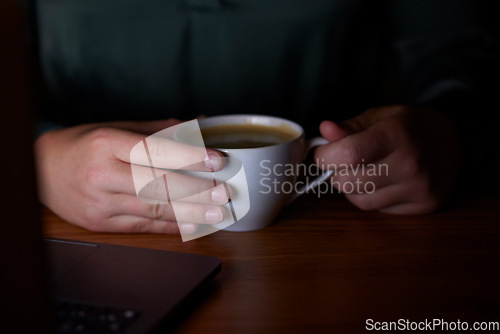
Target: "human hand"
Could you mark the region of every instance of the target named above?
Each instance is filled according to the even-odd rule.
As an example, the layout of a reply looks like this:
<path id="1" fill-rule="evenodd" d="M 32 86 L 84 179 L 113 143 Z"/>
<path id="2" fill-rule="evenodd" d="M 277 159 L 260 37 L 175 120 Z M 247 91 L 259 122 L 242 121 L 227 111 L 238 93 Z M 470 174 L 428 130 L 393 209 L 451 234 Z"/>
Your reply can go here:
<path id="1" fill-rule="evenodd" d="M 331 165 L 337 167 L 332 180 L 334 186 L 345 193 L 348 200 L 363 210 L 378 210 L 382 212 L 398 214 L 414 214 L 432 212 L 441 206 L 449 194 L 460 168 L 460 151 L 457 133 L 451 121 L 442 114 L 434 110 L 401 106 L 388 106 L 370 109 L 364 113 L 339 125 L 330 121 L 324 121 L 320 126 L 321 135 L 332 142 L 316 149 L 314 158 L 320 167 Z M 352 187 L 357 181 L 359 186 Z"/>
<path id="2" fill-rule="evenodd" d="M 199 179 L 185 175 L 169 176 L 169 194 L 177 194 L 184 200 L 175 202 L 175 215 L 171 204 L 148 204 L 138 200 L 132 177 L 130 161 L 130 152 L 133 147 L 150 135 L 166 128 L 180 123 L 180 121 L 172 120 L 149 122 L 125 122 L 90 124 L 52 131 L 43 134 L 35 143 L 39 193 L 40 201 L 65 220 L 93 231 L 112 232 L 180 233 L 176 219 L 181 222 L 191 222 L 181 225 L 181 233 L 194 233 L 199 223 L 217 224 L 224 219 L 224 211 L 221 205 L 228 202 L 228 197 L 223 184 L 215 187 L 212 181 Z M 180 169 L 186 166 L 193 166 L 193 161 L 206 161 L 190 170 L 210 172 L 222 169 L 224 164 L 223 153 L 210 149 L 204 150 L 172 141 L 157 141 L 157 147 L 148 147 L 157 168 Z M 147 198 L 164 198 L 165 187 L 148 187 Z M 142 167 L 151 173 L 151 167 Z"/>

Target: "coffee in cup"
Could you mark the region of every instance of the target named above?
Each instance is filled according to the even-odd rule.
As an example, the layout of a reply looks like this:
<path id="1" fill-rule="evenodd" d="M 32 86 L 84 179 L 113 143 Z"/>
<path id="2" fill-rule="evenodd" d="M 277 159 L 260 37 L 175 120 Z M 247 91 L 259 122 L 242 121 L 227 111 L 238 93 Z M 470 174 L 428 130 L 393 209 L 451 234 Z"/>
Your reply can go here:
<path id="1" fill-rule="evenodd" d="M 283 144 L 292 140 L 298 137 L 299 133 L 285 123 L 278 126 L 270 126 L 255 124 L 240 124 L 218 125 L 211 127 L 201 129 L 202 136 L 206 147 L 213 148 L 240 149 L 265 147 L 274 145 Z"/>

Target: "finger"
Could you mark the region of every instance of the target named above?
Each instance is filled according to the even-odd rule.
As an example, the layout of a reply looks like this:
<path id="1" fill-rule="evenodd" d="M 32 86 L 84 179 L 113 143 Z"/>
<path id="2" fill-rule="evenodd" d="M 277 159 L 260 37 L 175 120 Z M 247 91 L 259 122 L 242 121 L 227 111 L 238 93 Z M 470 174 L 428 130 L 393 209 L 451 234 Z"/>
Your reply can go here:
<path id="1" fill-rule="evenodd" d="M 411 189 L 411 183 L 402 183 L 388 186 L 377 190 L 370 194 L 350 194 L 346 195 L 347 199 L 361 209 L 369 211 L 372 210 L 378 210 L 383 213 L 400 214 L 417 214 L 428 213 L 434 211 L 438 208 L 440 203 L 431 198 L 422 198 L 418 196 L 416 197 L 412 194 L 416 191 L 408 191 Z"/>
<path id="2" fill-rule="evenodd" d="M 359 165 L 355 167 L 342 170 L 335 172 L 330 181 L 332 185 L 341 192 L 345 192 L 344 189 L 348 189 L 349 192 L 359 194 L 371 192 L 375 189 L 378 190 L 396 183 L 398 182 L 388 173 L 389 165 L 383 164 L 368 164 L 366 165 Z"/>
<path id="3" fill-rule="evenodd" d="M 179 225 L 174 221 L 157 220 L 144 217 L 127 215 L 118 215 L 108 219 L 105 225 L 99 230 L 100 232 L 119 233 L 144 233 L 167 234 L 179 234 Z"/>
<path id="4" fill-rule="evenodd" d="M 328 120 L 324 121 L 320 124 L 320 132 L 323 137 L 332 142 L 338 141 L 339 140 L 349 135 L 351 133 L 346 130 L 336 123 Z"/>
<path id="5" fill-rule="evenodd" d="M 388 186 L 381 189 L 374 189 L 374 191 L 369 193 L 351 193 L 345 195 L 348 200 L 359 208 L 366 211 L 379 210 L 392 206 L 398 205 L 407 202 L 407 188 L 399 184 L 395 184 Z"/>
<path id="6" fill-rule="evenodd" d="M 389 155 L 395 148 L 395 143 L 388 138 L 383 130 L 377 127 L 372 127 L 363 131 L 349 135 L 343 139 L 318 147 L 315 152 L 315 158 L 317 163 L 321 168 L 338 170 L 347 168 L 361 164 L 378 161 Z"/>
<path id="7" fill-rule="evenodd" d="M 226 214 L 223 207 L 215 205 L 208 205 L 177 201 L 167 204 L 149 204 L 141 202 L 138 198 L 128 195 L 123 195 L 119 201 L 121 214 L 143 217 L 155 220 L 174 221 L 185 223 L 210 224 L 216 224 L 222 222 Z"/>
<path id="8" fill-rule="evenodd" d="M 222 184 L 217 184 L 212 180 L 202 179 L 187 175 L 169 171 L 141 166 L 133 165 L 117 161 L 115 171 L 110 187 L 110 191 L 119 194 L 123 193 L 133 195 L 137 195 L 145 199 L 158 200 L 166 203 L 170 201 L 181 200 L 187 202 L 211 204 L 225 204 L 230 200 L 232 191 L 229 186 Z"/>
<path id="9" fill-rule="evenodd" d="M 223 168 L 224 163 L 223 154 L 216 150 L 184 144 L 170 139 L 162 138 L 158 136 L 151 136 L 147 137 L 138 133 L 116 129 L 107 129 L 104 135 L 115 157 L 124 162 L 132 163 L 156 168 L 177 169 L 183 169 L 210 172 L 217 171 Z"/>
<path id="10" fill-rule="evenodd" d="M 380 189 L 400 182 L 404 179 L 405 173 L 404 169 L 400 168 L 402 165 L 393 159 L 394 153 L 386 159 L 377 162 L 360 164 L 343 169 L 336 170 L 331 179 L 331 183 L 335 188 L 340 189 L 353 188 L 357 190 L 352 193 L 361 193 L 368 192 L 372 189 Z M 361 188 L 361 192 L 356 191 Z"/>

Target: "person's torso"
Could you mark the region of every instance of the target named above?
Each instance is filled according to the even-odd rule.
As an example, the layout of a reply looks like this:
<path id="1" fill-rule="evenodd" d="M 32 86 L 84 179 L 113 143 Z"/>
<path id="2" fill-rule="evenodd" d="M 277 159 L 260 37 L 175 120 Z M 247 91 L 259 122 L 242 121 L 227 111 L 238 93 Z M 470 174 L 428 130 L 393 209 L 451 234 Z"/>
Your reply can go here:
<path id="1" fill-rule="evenodd" d="M 374 1 L 348 0 L 111 0 L 38 0 L 38 17 L 41 58 L 45 79 L 52 95 L 64 106 L 66 123 L 75 123 L 117 119 L 155 119 L 173 117 L 188 119 L 200 114 L 249 113 L 277 115 L 312 125 L 326 117 L 339 120 L 376 103 L 382 84 L 380 51 L 384 48 L 378 23 Z"/>

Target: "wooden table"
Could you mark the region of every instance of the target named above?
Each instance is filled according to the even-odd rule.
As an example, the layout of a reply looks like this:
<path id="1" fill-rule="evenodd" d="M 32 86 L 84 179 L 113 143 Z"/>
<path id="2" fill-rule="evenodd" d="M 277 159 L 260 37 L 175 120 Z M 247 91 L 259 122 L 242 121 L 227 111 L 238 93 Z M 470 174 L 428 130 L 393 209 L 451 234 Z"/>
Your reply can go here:
<path id="1" fill-rule="evenodd" d="M 361 212 L 339 195 L 324 196 L 319 199 L 313 195 L 305 196 L 283 210 L 276 223 L 260 231 L 240 233 L 222 231 L 184 244 L 176 235 L 151 235 L 103 234 L 90 232 L 66 223 L 46 209 L 43 213 L 45 236 L 211 255 L 222 258 L 223 270 L 197 300 L 188 307 L 172 327 L 175 333 L 366 333 L 366 320 L 383 321 L 442 319 L 449 322 L 472 321 L 500 321 L 500 196 L 492 192 L 474 197 L 455 198 L 444 210 L 434 214 L 415 216 L 394 216 L 371 212 Z"/>

